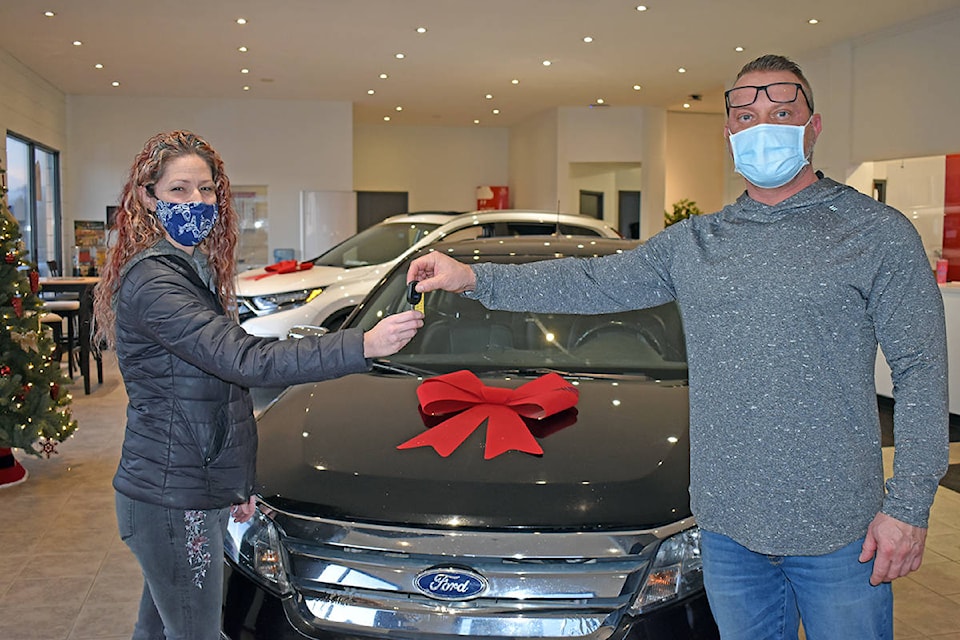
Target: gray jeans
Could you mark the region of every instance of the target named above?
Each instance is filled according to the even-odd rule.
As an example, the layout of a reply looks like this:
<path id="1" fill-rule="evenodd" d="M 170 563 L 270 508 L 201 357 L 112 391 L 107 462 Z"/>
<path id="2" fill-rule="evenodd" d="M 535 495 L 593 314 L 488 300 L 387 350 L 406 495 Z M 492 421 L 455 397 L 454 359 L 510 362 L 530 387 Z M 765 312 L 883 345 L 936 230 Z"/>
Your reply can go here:
<path id="1" fill-rule="evenodd" d="M 144 577 L 144 585 L 133 640 L 220 640 L 220 628 L 223 572 L 223 542 L 229 515 L 229 508 L 202 511 L 171 509 L 134 500 L 116 493 L 116 510 L 120 536 L 138 560 Z"/>

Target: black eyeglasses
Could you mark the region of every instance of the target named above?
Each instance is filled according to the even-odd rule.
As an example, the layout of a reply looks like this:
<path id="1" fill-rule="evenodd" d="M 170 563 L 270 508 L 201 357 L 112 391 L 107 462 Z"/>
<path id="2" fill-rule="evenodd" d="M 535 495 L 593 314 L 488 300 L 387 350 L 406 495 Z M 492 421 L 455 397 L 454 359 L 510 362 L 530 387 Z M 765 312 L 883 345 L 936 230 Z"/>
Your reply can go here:
<path id="1" fill-rule="evenodd" d="M 808 96 L 800 83 L 780 82 L 761 86 L 744 85 L 724 92 L 727 112 L 732 108 L 746 107 L 753 104 L 762 89 L 772 103 L 784 104 L 795 102 L 800 94 L 802 94 L 809 109 L 813 113 L 813 108 Z"/>

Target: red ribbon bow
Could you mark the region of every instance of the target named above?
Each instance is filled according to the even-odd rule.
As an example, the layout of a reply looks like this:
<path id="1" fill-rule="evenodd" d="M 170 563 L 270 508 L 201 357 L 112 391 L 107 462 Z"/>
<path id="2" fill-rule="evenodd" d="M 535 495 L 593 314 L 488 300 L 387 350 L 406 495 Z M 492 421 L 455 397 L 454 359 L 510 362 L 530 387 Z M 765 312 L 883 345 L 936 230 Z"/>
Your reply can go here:
<path id="1" fill-rule="evenodd" d="M 314 266 L 312 262 L 299 262 L 295 260 L 284 260 L 264 267 L 265 273 L 246 277 L 249 279 L 258 280 L 276 274 L 282 274 L 291 273 L 299 271 L 309 270 Z"/>
<path id="2" fill-rule="evenodd" d="M 522 418 L 542 419 L 575 406 L 578 400 L 579 391 L 556 373 L 550 373 L 514 389 L 485 386 L 472 372 L 464 370 L 427 379 L 418 387 L 417 392 L 423 412 L 431 416 L 456 414 L 425 432 L 399 445 L 398 450 L 426 446 L 433 447 L 441 457 L 448 457 L 486 418 L 488 422 L 484 458 L 491 459 L 507 451 L 513 450 L 542 455 L 542 449 L 524 422 Z"/>

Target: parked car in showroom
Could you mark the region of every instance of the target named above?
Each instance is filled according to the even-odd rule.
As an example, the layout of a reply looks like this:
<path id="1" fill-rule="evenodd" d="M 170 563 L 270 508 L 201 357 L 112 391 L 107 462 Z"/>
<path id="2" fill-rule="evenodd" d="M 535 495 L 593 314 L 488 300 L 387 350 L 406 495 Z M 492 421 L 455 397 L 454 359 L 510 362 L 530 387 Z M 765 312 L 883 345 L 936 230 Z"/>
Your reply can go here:
<path id="1" fill-rule="evenodd" d="M 374 360 L 372 372 L 288 388 L 259 415 L 258 512 L 248 523 L 230 522 L 225 550 L 223 634 L 228 640 L 313 638 L 322 639 L 395 638 L 433 640 L 461 638 L 718 639 L 702 585 L 699 533 L 689 508 L 688 401 L 686 352 L 679 312 L 673 303 L 646 310 L 587 316 L 492 311 L 461 295 L 432 291 L 422 296 L 425 325 L 404 349 L 388 358 Z M 524 237 L 444 243 L 430 247 L 466 262 L 485 260 L 514 263 L 546 258 L 601 255 L 632 249 L 637 241 L 588 238 Z M 368 330 L 382 317 L 410 308 L 405 285 L 406 259 L 377 286 L 345 324 Z M 491 404 L 444 406 L 462 391 L 445 389 L 451 379 L 464 379 Z M 542 419 L 524 418 L 535 403 L 531 385 L 552 398 L 576 399 L 544 410 Z M 417 446 L 421 438 L 450 438 L 451 417 L 467 429 L 443 446 Z M 533 453 L 497 448 L 512 438 L 534 442 Z M 444 393 L 421 397 L 428 387 Z"/>
<path id="2" fill-rule="evenodd" d="M 293 325 L 313 325 L 336 329 L 371 289 L 407 250 L 424 246 L 442 240 L 470 239 L 480 237 L 553 234 L 619 238 L 618 232 L 602 221 L 585 216 L 541 211 L 513 210 L 494 210 L 459 214 L 443 212 L 425 212 L 393 216 L 356 234 L 321 255 L 301 263 L 288 263 L 279 271 L 273 266 L 241 272 L 237 277 L 236 286 L 241 324 L 248 332 L 258 336 L 284 338 Z"/>

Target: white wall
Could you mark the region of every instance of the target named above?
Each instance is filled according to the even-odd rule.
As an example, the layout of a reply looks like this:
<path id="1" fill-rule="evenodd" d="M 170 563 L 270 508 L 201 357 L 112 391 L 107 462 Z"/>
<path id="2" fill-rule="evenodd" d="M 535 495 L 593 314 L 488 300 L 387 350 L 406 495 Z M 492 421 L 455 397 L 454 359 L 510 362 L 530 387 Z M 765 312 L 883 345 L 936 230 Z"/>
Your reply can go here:
<path id="1" fill-rule="evenodd" d="M 267 185 L 270 253 L 277 247 L 299 247 L 300 191 L 352 191 L 352 105 L 347 102 L 181 99 L 72 96 L 68 97 L 68 136 L 71 152 L 65 155 L 65 164 L 64 211 L 67 247 L 71 242 L 72 224 L 65 219 L 103 219 L 106 205 L 115 205 L 133 159 L 153 133 L 178 128 L 189 129 L 208 140 L 222 157 L 233 185 Z"/>
<path id="2" fill-rule="evenodd" d="M 62 151 L 67 147 L 66 108 L 66 98 L 64 94 L 4 51 L 0 50 L 0 131 L 15 133 L 40 143 L 55 150 Z M 6 142 L 0 146 L 0 157 L 6 170 Z"/>
<path id="3" fill-rule="evenodd" d="M 476 187 L 483 185 L 508 186 L 509 131 L 504 128 L 408 127 L 385 124 L 381 125 L 357 125 L 354 129 L 353 186 L 356 191 L 407 191 L 409 210 L 476 210 Z"/>
<path id="4" fill-rule="evenodd" d="M 513 207 L 540 210 L 555 210 L 557 206 L 558 190 L 557 158 L 558 150 L 558 110 L 550 110 L 536 115 L 511 128 L 509 138 L 509 157 L 511 198 Z M 573 211 L 567 203 L 560 202 L 560 210 L 566 212 Z"/>
<path id="5" fill-rule="evenodd" d="M 667 116 L 665 169 L 666 173 L 665 198 L 667 210 L 674 203 L 682 199 L 693 200 L 704 213 L 717 212 L 724 205 L 724 158 L 727 153 L 727 145 L 724 135 L 725 116 L 718 114 L 668 112 Z"/>

